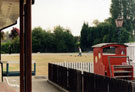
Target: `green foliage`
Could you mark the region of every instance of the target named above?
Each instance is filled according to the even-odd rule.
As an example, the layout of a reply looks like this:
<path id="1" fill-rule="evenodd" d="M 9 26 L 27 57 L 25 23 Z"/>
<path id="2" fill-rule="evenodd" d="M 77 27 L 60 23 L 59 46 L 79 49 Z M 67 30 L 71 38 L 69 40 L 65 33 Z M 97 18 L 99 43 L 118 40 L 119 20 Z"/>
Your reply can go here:
<path id="1" fill-rule="evenodd" d="M 9 41 L 7 42 L 3 42 L 1 45 L 1 53 L 9 53 L 9 47 L 11 44 L 11 42 Z"/>
<path id="2" fill-rule="evenodd" d="M 71 33 L 68 29 L 64 29 L 63 27 L 59 26 L 55 27 L 52 34 L 50 31 L 46 31 L 39 27 L 38 27 L 34 29 L 33 28 L 32 35 L 32 48 L 33 52 L 71 52 L 75 51 L 76 45 L 76 41 L 72 34 Z"/>
<path id="3" fill-rule="evenodd" d="M 129 32 L 124 28 L 117 29 L 117 28 L 110 24 L 109 24 L 108 20 L 107 22 L 104 22 L 99 24 L 95 27 L 89 27 L 87 23 L 86 25 L 84 22 L 81 33 L 81 45 L 82 49 L 86 51 L 86 50 L 90 50 L 92 45 L 98 44 L 101 43 L 108 43 L 112 42 L 119 43 L 117 42 L 124 43 L 129 41 L 128 36 L 129 38 Z"/>
<path id="4" fill-rule="evenodd" d="M 130 34 L 128 38 L 131 42 L 132 38 L 130 38 L 132 34 L 133 30 L 135 30 L 135 4 L 134 0 L 112 0 L 112 4 L 111 7 L 110 12 L 112 16 L 113 25 L 115 25 L 115 19 L 117 19 L 119 17 L 123 18 L 124 22 L 123 24 L 123 28 Z"/>
<path id="5" fill-rule="evenodd" d="M 78 37 L 74 37 L 71 33 L 69 29 L 66 29 L 60 26 L 58 26 L 54 28 L 53 32 L 44 30 L 40 27 L 34 28 L 32 31 L 32 51 L 35 52 L 72 52 L 76 51 L 77 45 Z M 11 53 L 18 53 L 20 50 L 20 45 L 19 36 L 18 36 L 14 37 L 14 38 L 7 41 L 3 41 L 2 44 L 2 53 L 9 53 L 11 50 Z"/>
<path id="6" fill-rule="evenodd" d="M 19 36 L 18 36 L 12 40 L 11 43 L 11 52 L 14 53 L 19 53 L 20 51 L 20 43 Z"/>
<path id="7" fill-rule="evenodd" d="M 114 36 L 116 35 L 115 28 L 110 24 L 108 23 L 111 23 L 107 20 L 106 22 L 100 23 L 96 26 L 94 27 L 90 27 L 88 24 L 84 23 L 81 31 L 81 48 L 86 51 L 91 49 L 91 46 L 99 43 L 104 43 L 113 42 L 117 42 L 117 38 L 116 40 L 117 37 Z"/>
<path id="8" fill-rule="evenodd" d="M 32 32 L 32 48 L 33 52 L 38 52 L 42 51 L 43 48 L 41 48 L 43 44 L 42 43 L 44 39 L 44 30 L 43 32 L 42 28 L 38 27 L 39 28 L 34 28 Z"/>
<path id="9" fill-rule="evenodd" d="M 80 38 L 81 48 L 84 50 L 86 50 L 88 45 L 89 44 L 87 40 L 89 39 L 87 39 L 88 33 L 87 34 L 88 30 L 88 23 L 84 23 L 82 27 L 81 34 L 81 40 Z M 88 34 L 91 35 L 91 33 Z"/>
<path id="10" fill-rule="evenodd" d="M 121 28 L 120 31 L 121 32 L 120 35 L 120 43 L 124 43 L 129 42 L 129 35 L 130 35 L 128 31 L 124 28 Z"/>
<path id="11" fill-rule="evenodd" d="M 135 1 L 131 0 L 112 0 L 111 9 L 110 8 L 111 17 L 107 19 L 103 22 L 101 24 L 98 20 L 94 20 L 93 23 L 96 25 L 93 27 L 89 26 L 88 23 L 84 23 L 82 27 L 81 34 L 81 38 L 80 42 L 81 44 L 81 48 L 86 51 L 91 49 L 91 46 L 100 43 L 111 43 L 109 42 L 125 43 L 131 41 L 135 41 L 134 33 L 135 27 Z M 116 19 L 120 17 L 123 18 L 124 22 L 122 27 L 121 28 L 117 28 L 115 22 Z"/>
<path id="12" fill-rule="evenodd" d="M 10 40 L 6 42 L 2 42 L 1 47 L 1 52 L 4 53 L 10 53 L 8 52 L 15 53 L 19 53 L 20 51 L 20 43 L 18 35 L 17 37 L 10 41 Z"/>
<path id="13" fill-rule="evenodd" d="M 54 30 L 55 43 L 56 47 L 56 52 L 71 52 L 75 51 L 75 42 L 76 44 L 75 39 L 71 33 L 68 29 L 65 29 L 59 26 L 57 26 Z"/>

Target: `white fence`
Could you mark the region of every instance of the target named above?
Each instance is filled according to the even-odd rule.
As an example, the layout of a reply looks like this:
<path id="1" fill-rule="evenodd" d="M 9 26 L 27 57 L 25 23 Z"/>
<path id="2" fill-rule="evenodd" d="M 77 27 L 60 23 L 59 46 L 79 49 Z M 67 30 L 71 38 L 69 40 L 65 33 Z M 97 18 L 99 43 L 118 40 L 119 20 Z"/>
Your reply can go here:
<path id="1" fill-rule="evenodd" d="M 58 65 L 65 67 L 74 69 L 78 70 L 83 71 L 94 73 L 94 66 L 93 62 L 61 62 L 57 63 L 52 63 Z"/>
<path id="2" fill-rule="evenodd" d="M 61 62 L 57 63 L 52 63 L 58 65 L 65 67 L 74 69 L 79 70 L 83 72 L 84 71 L 94 73 L 94 66 L 93 62 Z M 134 78 L 135 76 L 135 62 L 132 62 L 129 64 L 133 65 L 134 69 Z"/>

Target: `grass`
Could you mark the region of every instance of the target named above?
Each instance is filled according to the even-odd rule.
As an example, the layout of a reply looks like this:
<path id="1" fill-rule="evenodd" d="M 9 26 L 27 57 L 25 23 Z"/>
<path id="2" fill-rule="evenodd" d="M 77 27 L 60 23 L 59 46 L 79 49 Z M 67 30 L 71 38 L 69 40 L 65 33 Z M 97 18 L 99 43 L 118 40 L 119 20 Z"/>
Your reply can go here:
<path id="1" fill-rule="evenodd" d="M 92 62 L 93 60 L 93 55 L 90 53 L 84 53 L 81 57 L 76 55 L 78 55 L 78 53 L 48 53 L 44 54 L 46 53 L 42 54 L 38 53 L 36 54 L 32 54 L 32 60 L 36 61 L 37 66 L 36 69 L 36 75 L 48 75 L 48 63 L 53 62 L 66 62 L 64 61 L 69 62 Z M 9 55 L 10 54 L 6 54 L 2 55 L 2 60 L 5 61 L 18 61 L 19 63 L 19 54 L 15 54 Z M 19 70 L 19 64 L 11 64 L 10 66 L 10 70 L 16 71 L 14 70 Z M 5 69 L 5 64 L 4 66 L 4 71 Z"/>

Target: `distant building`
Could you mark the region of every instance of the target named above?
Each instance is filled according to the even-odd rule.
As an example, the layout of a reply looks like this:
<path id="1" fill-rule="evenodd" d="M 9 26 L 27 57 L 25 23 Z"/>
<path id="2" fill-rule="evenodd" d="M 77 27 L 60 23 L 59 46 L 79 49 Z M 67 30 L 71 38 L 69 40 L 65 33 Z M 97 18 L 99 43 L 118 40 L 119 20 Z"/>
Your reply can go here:
<path id="1" fill-rule="evenodd" d="M 129 58 L 135 62 L 135 43 L 126 43 L 124 44 L 128 46 L 127 49 L 127 56 L 129 56 Z"/>

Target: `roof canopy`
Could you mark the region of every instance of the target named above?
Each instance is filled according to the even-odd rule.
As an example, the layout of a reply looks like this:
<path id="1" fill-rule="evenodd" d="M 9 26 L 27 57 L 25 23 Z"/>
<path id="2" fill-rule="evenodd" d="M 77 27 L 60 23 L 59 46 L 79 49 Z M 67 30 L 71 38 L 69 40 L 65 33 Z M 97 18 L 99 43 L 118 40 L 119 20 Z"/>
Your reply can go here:
<path id="1" fill-rule="evenodd" d="M 100 47 L 98 48 L 103 47 L 108 45 L 112 46 L 110 45 L 122 45 L 127 47 L 127 45 L 115 43 L 99 43 L 101 44 L 97 44 L 91 47 L 96 48 L 97 48 Z"/>
<path id="2" fill-rule="evenodd" d="M 20 0 L 0 0 L 0 30 L 4 29 L 8 27 L 17 23 L 17 20 L 19 16 L 19 6 Z M 32 4 L 34 4 L 35 0 L 32 0 Z M 24 5 L 26 2 L 26 0 L 24 0 Z"/>
<path id="3" fill-rule="evenodd" d="M 3 29 L 11 25 L 15 24 L 19 16 L 19 1 L 21 0 L 0 0 L 0 29 Z"/>

